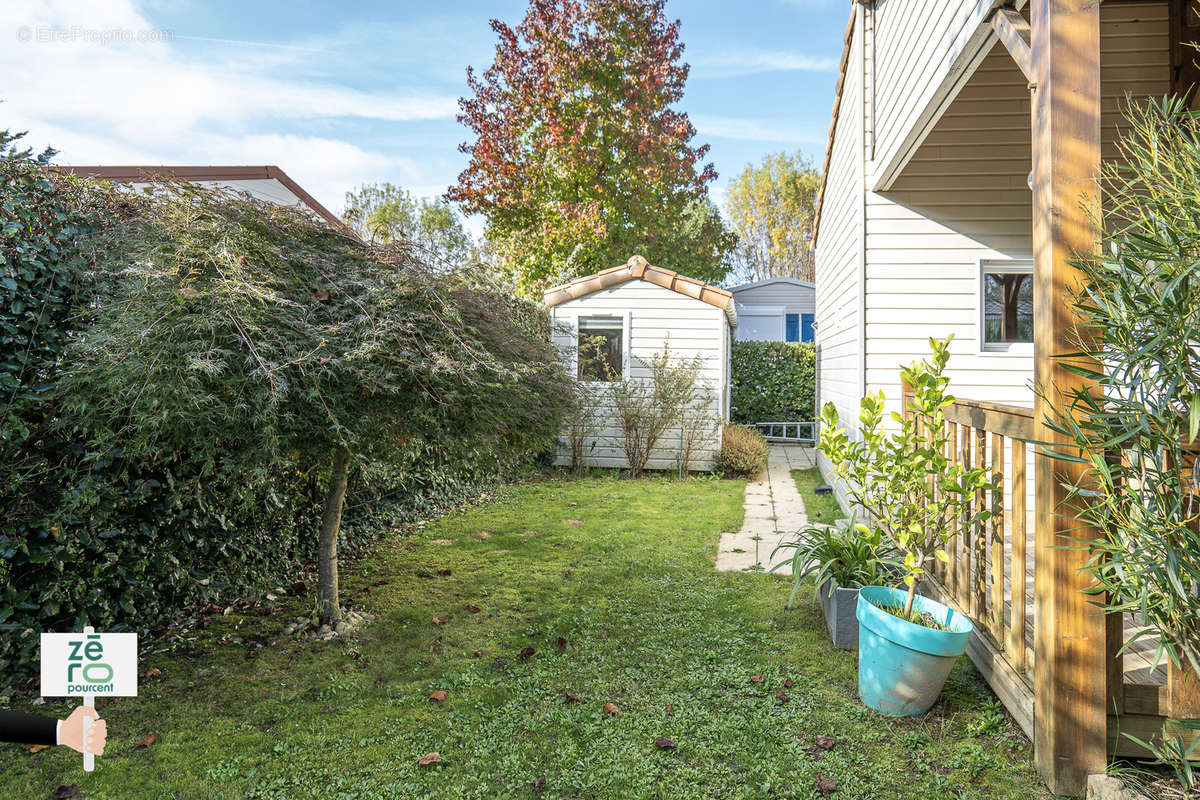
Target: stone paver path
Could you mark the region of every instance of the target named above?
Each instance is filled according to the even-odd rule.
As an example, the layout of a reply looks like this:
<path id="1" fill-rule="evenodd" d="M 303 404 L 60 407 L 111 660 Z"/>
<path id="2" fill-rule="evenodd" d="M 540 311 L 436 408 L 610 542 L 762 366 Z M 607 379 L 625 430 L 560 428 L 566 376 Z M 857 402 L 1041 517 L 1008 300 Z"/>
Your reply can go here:
<path id="1" fill-rule="evenodd" d="M 749 571 L 769 569 L 773 564 L 768 563 L 772 550 L 782 541 L 788 540 L 808 522 L 803 500 L 789 472 L 793 469 L 806 469 L 816 465 L 813 448 L 796 445 L 771 444 L 769 448 L 768 469 L 760 479 L 747 484 L 744 502 L 745 516 L 741 531 L 722 533 L 715 569 L 727 571 Z M 777 570 L 779 574 L 791 574 L 790 565 Z M 776 561 L 788 557 L 781 552 Z"/>

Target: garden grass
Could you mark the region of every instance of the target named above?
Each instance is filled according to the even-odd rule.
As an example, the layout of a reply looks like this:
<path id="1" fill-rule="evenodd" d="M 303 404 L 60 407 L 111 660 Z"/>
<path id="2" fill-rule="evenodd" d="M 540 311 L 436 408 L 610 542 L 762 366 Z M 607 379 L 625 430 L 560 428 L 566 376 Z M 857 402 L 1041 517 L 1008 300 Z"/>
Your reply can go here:
<path id="1" fill-rule="evenodd" d="M 847 517 L 833 494 L 817 495 L 815 487 L 826 483 L 818 467 L 813 467 L 806 469 L 794 469 L 790 471 L 797 488 L 802 495 L 809 521 L 816 522 L 830 523 Z"/>
<path id="2" fill-rule="evenodd" d="M 109 748 L 91 775 L 82 774 L 79 755 L 60 746 L 34 754 L 16 745 L 0 745 L 0 798 L 49 798 L 57 786 L 78 784 L 87 800 L 110 798 L 680 798 L 819 798 L 818 777 L 836 781 L 835 798 L 1048 798 L 1032 767 L 1030 747 L 965 658 L 955 668 L 941 699 L 928 716 L 884 719 L 857 701 L 854 654 L 833 649 L 812 603 L 784 611 L 789 582 L 774 575 L 715 572 L 713 565 L 719 533 L 741 526 L 743 482 L 600 479 L 538 483 L 510 488 L 491 503 L 448 516 L 411 534 L 385 539 L 368 557 L 343 569 L 344 600 L 377 616 L 352 640 L 317 643 L 281 635 L 288 620 L 311 609 L 312 598 L 281 598 L 276 614 L 231 613 L 186 634 L 186 647 L 143 657 L 140 669 L 162 671 L 141 681 L 139 696 L 99 705 L 108 722 Z M 436 750 L 444 760 L 436 766 L 418 767 L 417 758 Z M 251 659 L 233 637 L 266 645 Z M 52 700 L 35 712 L 65 715 L 66 705 Z M 449 692 L 444 703 L 427 699 L 435 689 Z M 675 748 L 656 747 L 655 737 L 670 737 Z M 159 734 L 154 744 L 134 748 L 147 734 Z M 833 737 L 832 750 L 820 747 L 817 736 Z"/>

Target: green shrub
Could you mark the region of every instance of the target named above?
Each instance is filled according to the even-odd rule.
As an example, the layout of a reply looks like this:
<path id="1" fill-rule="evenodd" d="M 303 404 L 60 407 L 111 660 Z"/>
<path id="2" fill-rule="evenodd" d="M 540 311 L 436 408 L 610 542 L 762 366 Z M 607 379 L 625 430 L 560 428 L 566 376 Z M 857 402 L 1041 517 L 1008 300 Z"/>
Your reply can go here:
<path id="1" fill-rule="evenodd" d="M 802 584 L 812 576 L 814 585 L 814 594 L 818 598 L 823 587 L 829 579 L 842 588 L 859 588 L 890 583 L 901 572 L 898 552 L 877 530 L 864 534 L 857 529 L 857 519 L 852 517 L 848 526 L 844 528 L 825 524 L 808 526 L 798 532 L 795 540 L 778 544 L 771 553 L 771 561 L 781 551 L 792 550 L 791 556 L 770 568 L 771 573 L 790 566 L 794 583 L 786 607 L 790 609 Z"/>
<path id="2" fill-rule="evenodd" d="M 768 449 L 765 437 L 756 429 L 740 425 L 732 424 L 722 428 L 722 444 L 716 460 L 716 468 L 725 475 L 754 478 L 767 467 Z"/>
<path id="3" fill-rule="evenodd" d="M 753 424 L 762 421 L 807 421 L 815 418 L 815 345 L 807 343 L 741 341 L 733 343 L 731 353 L 731 417 L 734 422 Z"/>
<path id="4" fill-rule="evenodd" d="M 354 444 L 359 467 L 350 473 L 339 546 L 354 555 L 382 531 L 460 503 L 523 469 L 551 441 L 560 419 L 560 366 L 548 341 L 545 312 L 477 276 L 428 276 L 415 265 L 365 251 L 352 240 L 334 241 L 295 211 L 173 187 L 153 200 L 46 172 L 47 160 L 13 148 L 13 138 L 0 133 L 0 338 L 0 390 L 6 402 L 0 440 L 0 689 L 36 670 L 39 631 L 81 629 L 150 631 L 180 617 L 197 604 L 231 600 L 267 590 L 311 567 L 330 465 L 298 458 L 308 443 L 268 433 L 307 429 L 314 444 Z M 292 309 L 311 306 L 335 324 L 351 323 L 329 289 L 361 301 L 360 283 L 377 278 L 403 284 L 384 298 L 398 307 L 396 326 L 359 326 L 355 336 L 312 343 L 260 335 Z M 330 403 L 326 430 L 299 414 L 289 392 L 308 392 Z M 374 382 L 348 393 L 338 383 L 370 357 L 382 364 Z M 386 417 L 386 403 L 396 419 L 372 438 L 358 419 Z M 411 333 L 419 347 L 379 346 Z M 218 310 L 208 314 L 202 304 L 211 296 Z M 226 268 L 219 277 L 204 271 L 218 264 Z"/>
<path id="5" fill-rule="evenodd" d="M 1064 506 L 1099 535 L 1082 532 L 1070 545 L 1089 551 L 1083 568 L 1093 580 L 1091 602 L 1109 614 L 1137 613 L 1142 629 L 1123 646 L 1150 648 L 1194 680 L 1200 673 L 1200 533 L 1197 529 L 1197 489 L 1200 467 L 1196 447 L 1200 432 L 1200 362 L 1195 344 L 1200 323 L 1200 122 L 1182 97 L 1166 97 L 1129 107 L 1114 161 L 1106 164 L 1097 185 L 1105 200 L 1105 246 L 1082 256 L 1076 264 L 1081 274 L 1067 308 L 1076 321 L 1069 352 L 1060 356 L 1064 368 L 1083 378 L 1082 386 L 1043 388 L 1054 409 L 1050 422 L 1061 443 L 1044 451 L 1081 471 L 1068 479 Z M 1200 715 L 1170 721 L 1152 743 L 1124 733 L 1172 769 L 1185 789 L 1200 783 L 1194 764 L 1200 757 L 1200 747 L 1192 741 Z"/>

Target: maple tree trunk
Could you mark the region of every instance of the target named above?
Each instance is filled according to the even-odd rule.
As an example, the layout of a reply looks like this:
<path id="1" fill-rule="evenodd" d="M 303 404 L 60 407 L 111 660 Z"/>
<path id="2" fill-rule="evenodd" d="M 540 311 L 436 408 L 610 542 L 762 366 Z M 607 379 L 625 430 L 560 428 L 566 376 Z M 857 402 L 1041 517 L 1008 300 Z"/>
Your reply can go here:
<path id="1" fill-rule="evenodd" d="M 340 620 L 337 551 L 340 522 L 346 489 L 349 464 L 349 453 L 339 447 L 333 454 L 332 470 L 320 528 L 318 563 L 318 613 L 321 623 L 333 626 Z"/>

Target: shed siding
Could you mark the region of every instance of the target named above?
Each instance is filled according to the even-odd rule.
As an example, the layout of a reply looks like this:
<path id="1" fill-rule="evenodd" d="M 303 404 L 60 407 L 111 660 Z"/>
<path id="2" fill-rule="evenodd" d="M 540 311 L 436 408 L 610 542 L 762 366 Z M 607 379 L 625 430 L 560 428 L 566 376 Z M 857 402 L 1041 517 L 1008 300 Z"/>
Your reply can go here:
<path id="1" fill-rule="evenodd" d="M 648 360 L 668 345 L 673 357 L 703 359 L 701 379 L 707 386 L 708 405 L 715 417 L 724 421 L 727 409 L 728 376 L 727 369 L 729 325 L 725 312 L 709 304 L 642 280 L 635 280 L 554 306 L 550 311 L 554 326 L 553 340 L 567 364 L 574 364 L 578 317 L 595 316 L 628 317 L 630 376 L 649 378 Z M 610 402 L 600 404 L 603 426 L 590 440 L 586 463 L 597 466 L 623 468 L 628 466 L 623 449 L 624 439 Z M 675 469 L 679 431 L 677 427 L 663 436 L 662 454 L 655 453 L 648 466 L 654 469 Z M 720 444 L 719 426 L 696 450 L 692 463 L 694 469 L 711 469 Z M 560 446 L 556 463 L 569 465 L 570 453 Z"/>
<path id="2" fill-rule="evenodd" d="M 843 418 L 855 418 L 863 387 L 862 360 L 862 302 L 863 174 L 864 156 L 863 123 L 861 23 L 852 38 L 826 182 L 820 232 L 815 255 L 815 275 L 816 339 L 819 357 L 818 399 L 821 405 L 832 401 Z"/>
<path id="3" fill-rule="evenodd" d="M 767 285 L 733 291 L 735 302 L 739 308 L 743 306 L 783 306 L 786 313 L 814 313 L 815 305 L 815 292 L 813 287 L 798 286 L 787 282 L 779 282 Z"/>

